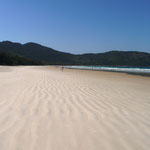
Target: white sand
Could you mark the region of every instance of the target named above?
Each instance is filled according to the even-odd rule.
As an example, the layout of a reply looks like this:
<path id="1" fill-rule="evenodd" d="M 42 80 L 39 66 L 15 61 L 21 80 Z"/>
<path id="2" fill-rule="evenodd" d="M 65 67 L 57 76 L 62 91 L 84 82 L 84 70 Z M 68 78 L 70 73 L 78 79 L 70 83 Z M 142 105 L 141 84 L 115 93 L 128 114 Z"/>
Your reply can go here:
<path id="1" fill-rule="evenodd" d="M 150 77 L 146 77 L 117 73 L 90 71 L 70 70 L 65 69 L 62 73 L 60 68 L 50 67 L 4 67 L 0 66 L 0 150 L 149 150 L 150 148 Z"/>

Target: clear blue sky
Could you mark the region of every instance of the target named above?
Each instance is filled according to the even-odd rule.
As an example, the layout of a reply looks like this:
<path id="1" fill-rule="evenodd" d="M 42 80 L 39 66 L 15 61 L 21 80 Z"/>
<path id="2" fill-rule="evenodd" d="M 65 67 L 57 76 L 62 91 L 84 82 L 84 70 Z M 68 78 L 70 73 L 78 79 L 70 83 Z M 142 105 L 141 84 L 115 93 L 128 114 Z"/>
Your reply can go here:
<path id="1" fill-rule="evenodd" d="M 98 52 L 102 52 L 112 50 L 133 50 L 150 52 L 150 0 L 0 0 L 0 41 L 7 40 L 24 43 L 29 42 L 36 42 L 46 46 L 51 47 L 55 49 L 72 53 Z"/>

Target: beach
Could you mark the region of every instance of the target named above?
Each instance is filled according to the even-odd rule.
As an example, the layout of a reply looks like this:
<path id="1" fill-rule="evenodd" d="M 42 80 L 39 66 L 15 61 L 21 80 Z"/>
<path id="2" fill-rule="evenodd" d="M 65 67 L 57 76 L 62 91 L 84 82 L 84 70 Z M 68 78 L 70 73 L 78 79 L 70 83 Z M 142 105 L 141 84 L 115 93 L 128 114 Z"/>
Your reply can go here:
<path id="1" fill-rule="evenodd" d="M 115 72 L 109 72 L 85 70 L 65 69 L 62 71 L 60 67 L 50 66 L 0 66 L 0 149 L 3 150 L 149 150 L 150 148 L 150 77 L 146 77 Z"/>

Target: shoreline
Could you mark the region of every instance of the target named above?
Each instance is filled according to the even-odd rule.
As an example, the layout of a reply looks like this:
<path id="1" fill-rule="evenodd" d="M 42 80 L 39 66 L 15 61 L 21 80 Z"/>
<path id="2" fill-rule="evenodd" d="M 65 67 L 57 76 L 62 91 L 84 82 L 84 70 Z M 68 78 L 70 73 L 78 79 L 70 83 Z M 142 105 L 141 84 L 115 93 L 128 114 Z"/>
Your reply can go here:
<path id="1" fill-rule="evenodd" d="M 120 71 L 106 70 L 91 69 L 77 68 L 65 67 L 64 65 L 64 69 L 68 69 L 83 70 L 94 71 L 105 72 L 120 73 L 128 74 L 133 75 L 141 76 L 146 77 L 150 77 L 150 73 L 138 72 L 134 72 L 124 71 Z M 33 67 L 33 65 L 23 65 L 13 66 L 9 65 L 11 66 L 5 65 L 0 65 L 0 67 L 5 67 L 3 68 L 7 67 L 5 68 L 10 67 Z M 56 67 L 57 69 L 57 67 L 61 68 L 61 66 L 59 65 L 34 65 L 34 67 L 48 67 L 46 66 L 52 67 Z"/>
<path id="2" fill-rule="evenodd" d="M 76 68 L 68 68 L 70 67 L 65 68 L 65 65 L 64 67 L 65 69 L 69 69 L 82 70 L 94 71 L 107 72 L 120 73 L 128 74 L 133 75 L 142 76 L 146 77 L 150 77 L 150 73 L 142 73 L 138 72 L 140 73 L 137 72 L 133 73 L 135 72 L 121 71 L 116 71 L 110 70 L 112 71 L 108 70 L 100 70 L 92 69 L 94 70 L 90 69 L 86 69 Z"/>

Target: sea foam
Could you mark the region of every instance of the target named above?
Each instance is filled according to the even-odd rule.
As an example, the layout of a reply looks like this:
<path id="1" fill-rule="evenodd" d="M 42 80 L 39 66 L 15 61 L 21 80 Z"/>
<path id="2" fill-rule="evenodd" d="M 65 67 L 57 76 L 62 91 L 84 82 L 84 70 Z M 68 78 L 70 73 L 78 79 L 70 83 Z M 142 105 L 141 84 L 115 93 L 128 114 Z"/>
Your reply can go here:
<path id="1" fill-rule="evenodd" d="M 77 69 L 90 70 L 95 70 L 106 71 L 119 72 L 134 73 L 149 74 L 150 74 L 150 68 L 146 67 L 148 68 L 140 67 L 110 67 L 106 66 L 108 67 L 100 66 L 65 66 L 65 68 Z"/>

